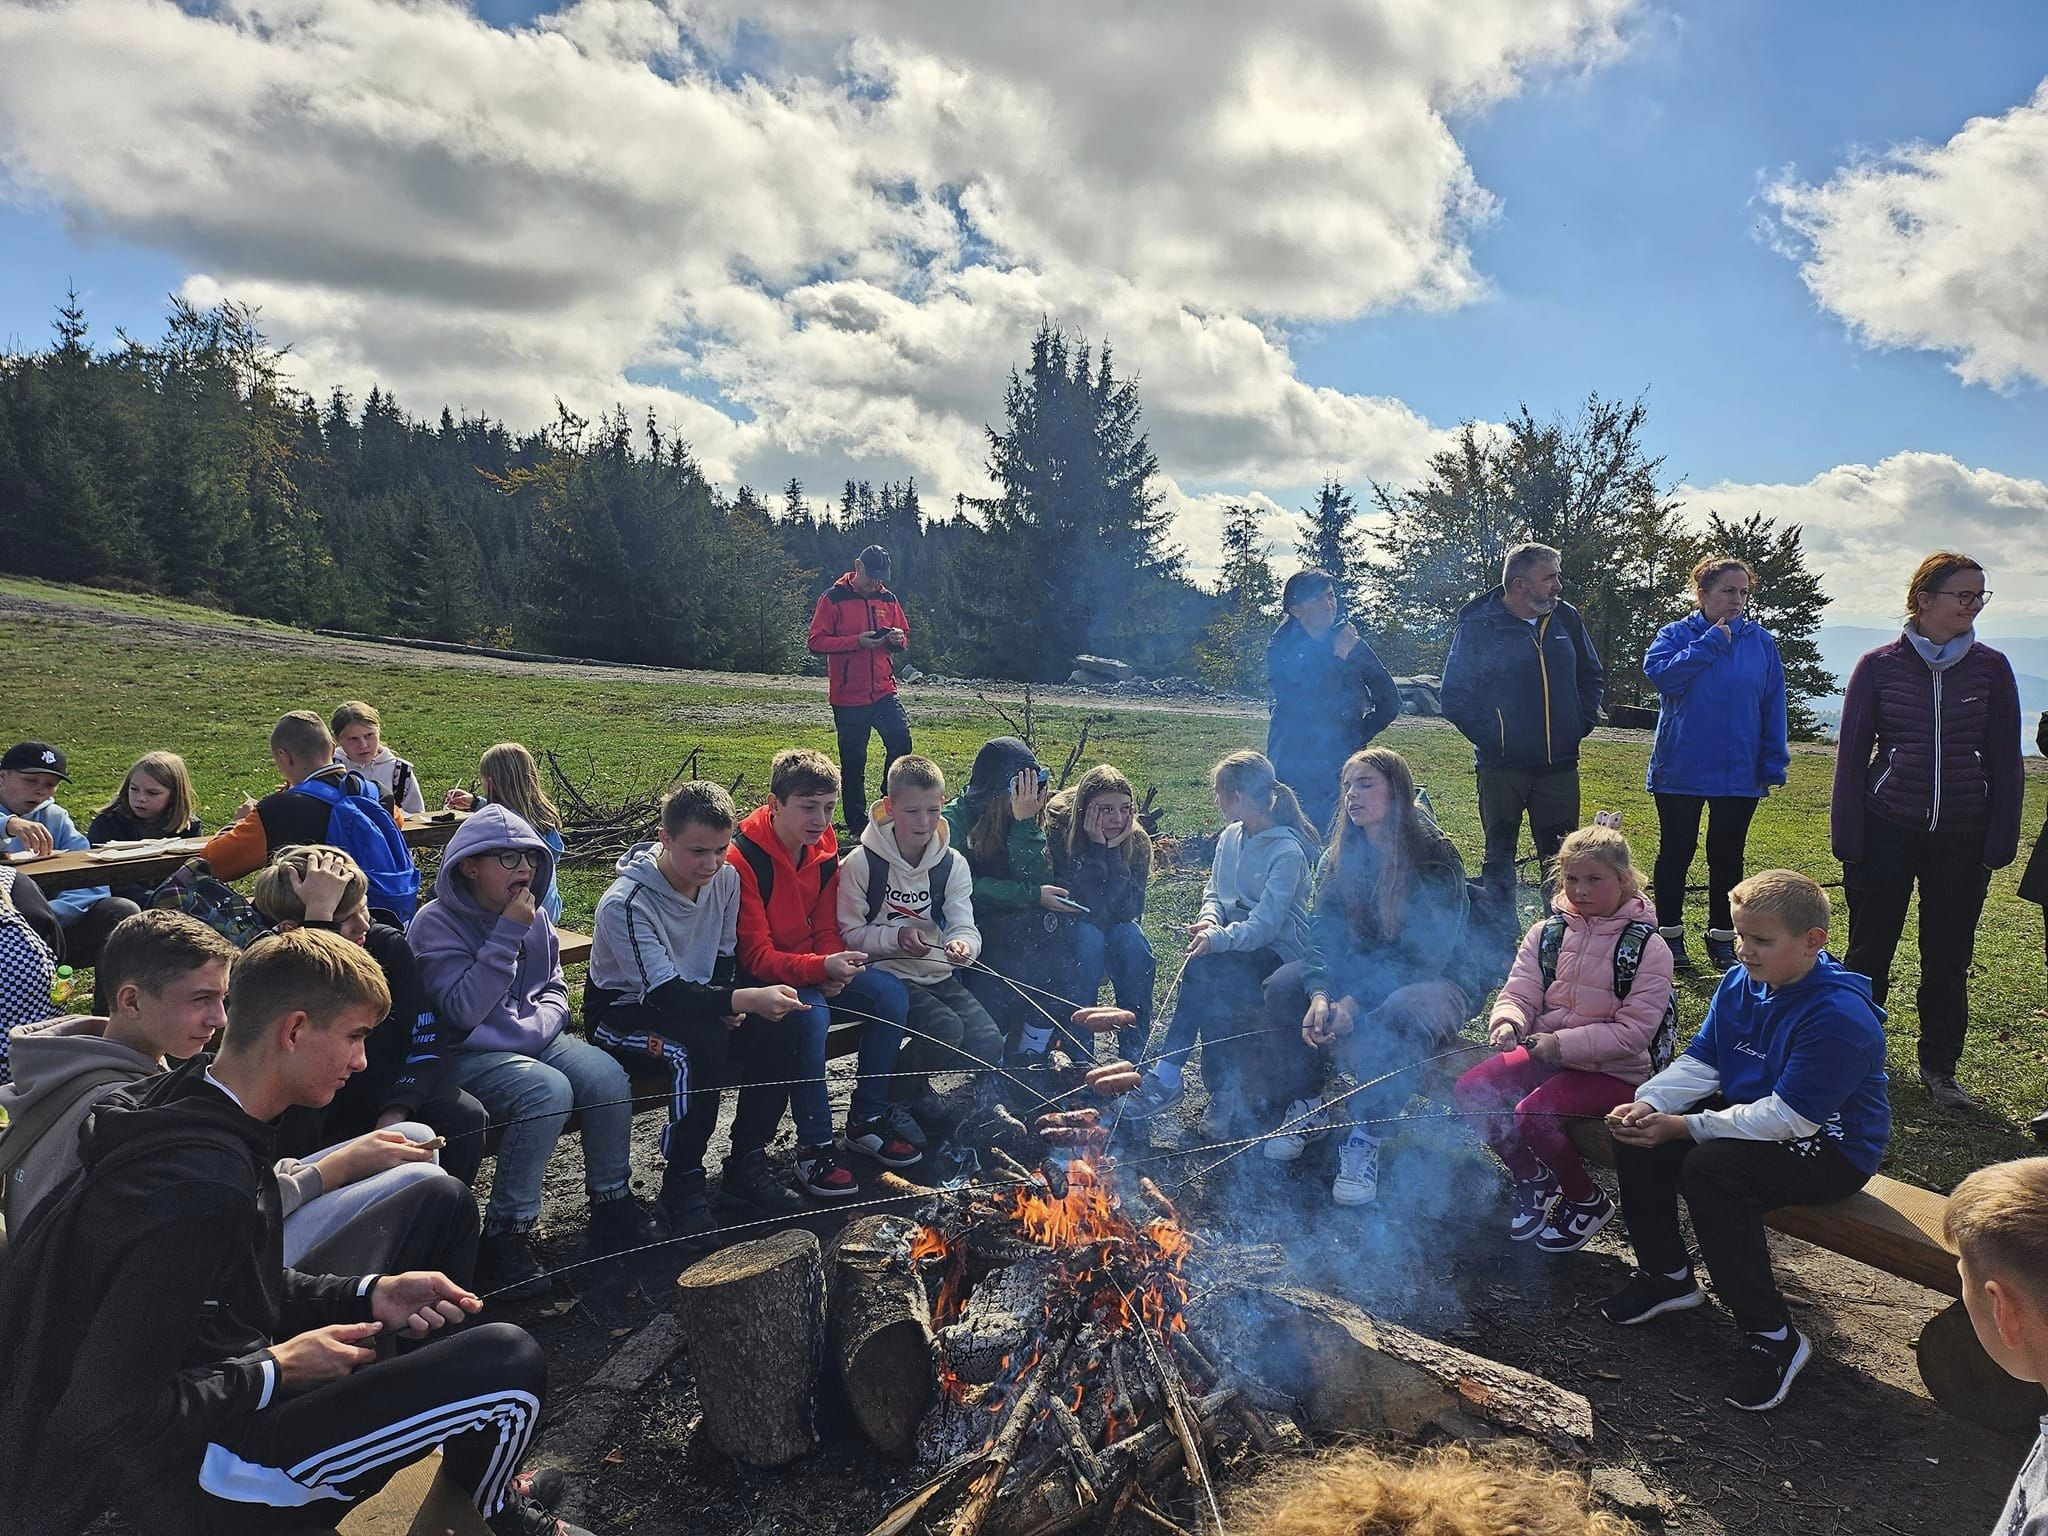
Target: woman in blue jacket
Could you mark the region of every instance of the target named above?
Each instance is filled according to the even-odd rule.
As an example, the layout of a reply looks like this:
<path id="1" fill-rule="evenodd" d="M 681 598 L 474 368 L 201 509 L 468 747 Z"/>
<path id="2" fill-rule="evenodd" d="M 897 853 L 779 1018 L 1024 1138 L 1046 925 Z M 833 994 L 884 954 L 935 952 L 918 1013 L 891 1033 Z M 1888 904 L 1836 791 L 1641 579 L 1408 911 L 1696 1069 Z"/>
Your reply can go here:
<path id="1" fill-rule="evenodd" d="M 1785 678 L 1776 642 L 1769 632 L 1745 617 L 1755 581 L 1753 568 L 1737 557 L 1712 554 L 1693 567 L 1696 611 L 1662 628 L 1645 656 L 1643 670 L 1660 695 L 1661 709 L 1646 780 L 1659 816 L 1659 849 L 1653 879 L 1658 924 L 1681 969 L 1691 964 L 1684 950 L 1683 906 L 1688 873 L 1698 848 L 1702 811 L 1706 811 L 1709 913 L 1705 942 L 1710 965 L 1723 971 L 1736 963 L 1729 892 L 1742 878 L 1747 832 L 1758 802 L 1773 787 L 1785 784 L 1789 762 Z"/>

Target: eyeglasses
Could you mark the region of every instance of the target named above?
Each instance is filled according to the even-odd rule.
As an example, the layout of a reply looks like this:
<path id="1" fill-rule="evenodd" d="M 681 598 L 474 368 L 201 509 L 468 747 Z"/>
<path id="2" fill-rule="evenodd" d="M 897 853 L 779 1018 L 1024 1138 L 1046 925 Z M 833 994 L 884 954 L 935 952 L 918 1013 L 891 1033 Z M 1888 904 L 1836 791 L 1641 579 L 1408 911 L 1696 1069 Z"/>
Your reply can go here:
<path id="1" fill-rule="evenodd" d="M 537 869 L 543 856 L 539 850 L 516 848 L 495 850 L 493 856 L 502 869 L 515 870 L 527 865 Z"/>
<path id="2" fill-rule="evenodd" d="M 1993 594 L 1990 590 L 1977 591 L 1950 589 L 1937 589 L 1930 595 L 1940 595 L 1950 597 L 1961 606 L 1980 609 L 1990 601 Z"/>

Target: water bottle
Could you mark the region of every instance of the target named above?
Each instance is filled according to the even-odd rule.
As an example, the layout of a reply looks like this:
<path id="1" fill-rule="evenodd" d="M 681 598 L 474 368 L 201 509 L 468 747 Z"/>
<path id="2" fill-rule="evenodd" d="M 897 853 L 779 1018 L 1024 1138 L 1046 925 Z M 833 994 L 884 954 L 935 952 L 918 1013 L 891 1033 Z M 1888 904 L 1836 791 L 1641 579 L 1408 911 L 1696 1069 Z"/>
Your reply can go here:
<path id="1" fill-rule="evenodd" d="M 73 967 L 62 964 L 54 972 L 50 987 L 50 998 L 52 1006 L 61 1012 L 67 1010 L 79 987 Z"/>

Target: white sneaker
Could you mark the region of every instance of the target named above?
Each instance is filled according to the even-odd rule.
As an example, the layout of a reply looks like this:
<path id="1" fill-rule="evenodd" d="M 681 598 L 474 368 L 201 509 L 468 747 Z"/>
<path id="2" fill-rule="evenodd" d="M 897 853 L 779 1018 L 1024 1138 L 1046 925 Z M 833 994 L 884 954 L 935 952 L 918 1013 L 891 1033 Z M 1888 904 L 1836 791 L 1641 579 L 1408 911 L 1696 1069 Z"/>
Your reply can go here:
<path id="1" fill-rule="evenodd" d="M 1349 1206 L 1361 1205 L 1374 1202 L 1377 1195 L 1380 1138 L 1355 1135 L 1341 1146 L 1339 1152 L 1339 1169 L 1332 1186 L 1332 1197 L 1336 1204 Z"/>
<path id="2" fill-rule="evenodd" d="M 1284 1163 L 1298 1160 L 1309 1145 L 1327 1133 L 1325 1104 L 1323 1100 L 1296 1099 L 1289 1104 L 1280 1122 L 1281 1127 L 1262 1141 L 1262 1152 L 1267 1159 Z"/>

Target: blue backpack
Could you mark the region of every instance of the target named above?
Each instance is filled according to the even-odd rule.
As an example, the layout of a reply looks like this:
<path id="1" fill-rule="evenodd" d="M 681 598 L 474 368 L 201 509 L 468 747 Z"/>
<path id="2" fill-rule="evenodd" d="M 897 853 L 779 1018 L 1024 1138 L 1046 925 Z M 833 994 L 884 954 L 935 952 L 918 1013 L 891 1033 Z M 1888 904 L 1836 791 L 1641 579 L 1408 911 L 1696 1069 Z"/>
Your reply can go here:
<path id="1" fill-rule="evenodd" d="M 368 880 L 370 907 L 394 913 L 403 923 L 416 912 L 421 877 L 409 849 L 390 813 L 385 809 L 376 789 L 352 773 L 341 782 L 315 777 L 293 788 L 330 806 L 326 843 L 352 856 Z"/>

